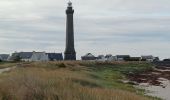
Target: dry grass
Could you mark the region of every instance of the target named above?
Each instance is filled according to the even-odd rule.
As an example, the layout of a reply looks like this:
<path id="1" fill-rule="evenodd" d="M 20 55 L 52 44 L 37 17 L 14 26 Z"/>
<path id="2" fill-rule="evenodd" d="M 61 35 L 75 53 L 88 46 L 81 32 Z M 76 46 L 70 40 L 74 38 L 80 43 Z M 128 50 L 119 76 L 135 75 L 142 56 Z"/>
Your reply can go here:
<path id="1" fill-rule="evenodd" d="M 148 100 L 148 99 L 142 96 L 140 96 L 135 93 L 130 92 L 116 89 L 110 89 L 102 87 L 98 84 L 96 80 L 92 79 L 88 74 L 88 69 L 87 69 L 80 64 L 80 62 L 50 62 L 46 63 L 46 62 L 42 63 L 38 62 L 40 63 L 31 63 L 23 64 L 21 68 L 17 68 L 16 70 L 11 71 L 8 73 L 3 73 L 3 77 L 0 78 L 0 99 L 3 100 Z"/>
<path id="2" fill-rule="evenodd" d="M 10 67 L 16 66 L 18 63 L 10 62 L 0 62 L 0 69 Z"/>

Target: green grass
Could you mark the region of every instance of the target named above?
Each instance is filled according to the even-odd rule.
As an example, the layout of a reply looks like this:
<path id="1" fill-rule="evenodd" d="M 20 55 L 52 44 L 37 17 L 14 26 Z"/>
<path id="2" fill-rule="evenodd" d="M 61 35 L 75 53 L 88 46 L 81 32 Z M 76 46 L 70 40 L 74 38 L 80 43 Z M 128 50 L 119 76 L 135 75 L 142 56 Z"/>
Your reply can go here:
<path id="1" fill-rule="evenodd" d="M 125 84 L 120 80 L 126 80 L 128 74 L 136 74 L 151 70 L 153 65 L 149 63 L 143 62 L 110 62 L 112 63 L 104 62 L 106 63 L 98 62 L 85 62 L 78 61 L 74 62 L 40 62 L 22 63 L 20 67 L 7 73 L 0 74 L 0 100 L 5 97 L 5 100 L 10 100 L 15 98 L 15 100 L 24 100 L 27 96 L 35 100 L 53 100 L 57 99 L 62 100 L 160 100 L 153 97 L 144 96 L 144 90 L 136 89 L 130 84 Z"/>
<path id="2" fill-rule="evenodd" d="M 145 90 L 141 89 L 137 89 L 131 84 L 126 84 L 121 81 L 123 80 L 127 80 L 127 76 L 130 74 L 134 74 L 132 75 L 138 74 L 152 70 L 153 70 L 153 65 L 151 63 L 145 62 L 122 62 L 124 63 L 117 62 L 111 63 L 93 62 L 88 62 L 80 64 L 87 67 L 90 69 L 91 75 L 96 80 L 98 80 L 98 83 L 102 86 L 106 88 L 111 88 L 124 90 L 132 92 L 135 92 L 140 95 L 144 95 L 145 94 Z M 157 98 L 148 96 L 149 98 L 157 100 L 160 100 L 160 98 Z"/>

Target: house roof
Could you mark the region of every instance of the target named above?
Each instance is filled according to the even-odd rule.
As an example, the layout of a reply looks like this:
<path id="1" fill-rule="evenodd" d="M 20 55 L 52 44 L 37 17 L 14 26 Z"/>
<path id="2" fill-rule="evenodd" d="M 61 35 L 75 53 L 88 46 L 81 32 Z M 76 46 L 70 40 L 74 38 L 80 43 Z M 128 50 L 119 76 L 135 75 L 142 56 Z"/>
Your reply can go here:
<path id="1" fill-rule="evenodd" d="M 63 60 L 63 56 L 62 53 L 45 53 L 47 54 L 49 59 L 52 60 Z"/>
<path id="2" fill-rule="evenodd" d="M 113 56 L 111 54 L 107 54 L 105 57 L 105 58 L 109 58 Z"/>
<path id="3" fill-rule="evenodd" d="M 34 52 L 17 52 L 13 53 L 10 57 L 9 60 L 14 60 L 16 56 L 17 57 L 18 56 L 22 59 L 30 59 L 32 57 L 33 53 Z"/>
<path id="4" fill-rule="evenodd" d="M 131 57 L 129 58 L 136 59 L 140 59 L 142 57 Z"/>
<path id="5" fill-rule="evenodd" d="M 22 52 L 18 53 L 21 58 L 24 59 L 28 59 L 32 57 L 33 53 L 34 52 Z"/>
<path id="6" fill-rule="evenodd" d="M 142 55 L 142 57 L 141 55 L 142 59 L 153 59 L 153 56 L 151 55 Z"/>
<path id="7" fill-rule="evenodd" d="M 124 58 L 128 57 L 129 59 L 130 55 L 116 55 L 117 58 Z"/>
<path id="8" fill-rule="evenodd" d="M 104 57 L 104 55 L 100 55 L 97 57 Z"/>
<path id="9" fill-rule="evenodd" d="M 9 56 L 9 54 L 0 54 L 0 59 L 3 60 L 7 60 Z"/>
<path id="10" fill-rule="evenodd" d="M 96 58 L 99 59 L 101 59 L 105 57 L 104 55 L 100 55 Z"/>
<path id="11" fill-rule="evenodd" d="M 88 53 L 83 57 L 96 57 L 90 53 Z"/>

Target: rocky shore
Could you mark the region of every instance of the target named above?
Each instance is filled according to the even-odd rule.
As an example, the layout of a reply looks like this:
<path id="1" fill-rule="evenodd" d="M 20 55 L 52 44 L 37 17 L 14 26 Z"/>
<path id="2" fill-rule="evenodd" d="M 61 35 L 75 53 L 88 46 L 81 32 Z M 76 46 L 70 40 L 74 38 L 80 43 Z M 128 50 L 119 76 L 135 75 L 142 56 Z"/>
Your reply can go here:
<path id="1" fill-rule="evenodd" d="M 170 100 L 170 94 L 169 96 L 170 88 L 170 67 L 164 67 L 161 66 L 157 67 L 153 70 L 146 72 L 140 74 L 134 75 L 133 74 L 128 76 L 129 80 L 135 84 L 134 86 L 139 88 L 144 89 L 147 91 L 146 95 L 154 96 L 160 98 L 164 100 Z"/>

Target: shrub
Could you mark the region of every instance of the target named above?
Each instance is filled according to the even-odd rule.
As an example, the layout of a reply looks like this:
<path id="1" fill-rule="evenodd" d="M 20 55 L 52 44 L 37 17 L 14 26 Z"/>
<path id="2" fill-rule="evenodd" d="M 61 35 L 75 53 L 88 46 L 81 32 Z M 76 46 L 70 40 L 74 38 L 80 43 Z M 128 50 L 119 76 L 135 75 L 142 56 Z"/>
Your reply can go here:
<path id="1" fill-rule="evenodd" d="M 18 62 L 21 61 L 21 57 L 18 55 L 14 57 L 14 62 Z"/>
<path id="2" fill-rule="evenodd" d="M 66 65 L 63 63 L 59 63 L 58 66 L 60 68 L 66 68 Z"/>

